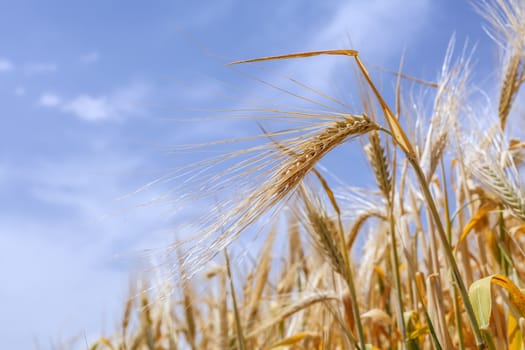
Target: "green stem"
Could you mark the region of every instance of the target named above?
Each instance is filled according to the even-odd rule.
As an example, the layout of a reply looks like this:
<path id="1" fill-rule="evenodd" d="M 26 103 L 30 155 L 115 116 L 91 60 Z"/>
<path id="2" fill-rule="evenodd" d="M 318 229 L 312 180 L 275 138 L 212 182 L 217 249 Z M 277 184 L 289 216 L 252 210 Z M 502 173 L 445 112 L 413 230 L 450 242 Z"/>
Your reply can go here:
<path id="1" fill-rule="evenodd" d="M 392 244 L 392 252 L 394 263 L 394 268 L 395 274 L 394 274 L 397 293 L 398 311 L 398 316 L 402 335 L 403 343 L 407 346 L 407 340 L 406 327 L 403 316 L 404 314 L 403 294 L 402 291 L 401 280 L 399 271 L 400 267 L 398 254 L 397 249 L 397 245 L 395 231 L 395 223 L 393 215 L 393 211 L 394 210 L 390 209 L 390 228 Z"/>
<path id="2" fill-rule="evenodd" d="M 450 213 L 450 209 L 448 191 L 447 180 L 445 168 L 443 160 L 440 162 L 443 181 L 444 207 L 447 234 L 449 245 L 451 244 L 452 240 L 452 221 Z M 455 316 L 455 320 L 457 332 L 458 333 L 459 345 L 460 350 L 465 350 L 462 321 L 461 314 L 459 307 L 458 298 L 458 292 L 457 287 L 455 284 L 453 287 L 453 305 Z"/>
<path id="3" fill-rule="evenodd" d="M 479 327 L 472 305 L 469 298 L 468 293 L 454 256 L 444 228 L 432 195 L 430 191 L 428 183 L 424 174 L 415 157 L 407 154 L 407 158 L 414 169 L 427 203 L 434 222 L 437 227 L 437 231 L 442 244 L 444 248 L 445 255 L 452 271 L 452 275 L 460 293 L 475 336 L 477 347 L 481 350 L 487 348 Z"/>
<path id="4" fill-rule="evenodd" d="M 226 261 L 227 273 L 229 278 L 231 291 L 232 301 L 234 312 L 235 322 L 237 334 L 237 338 L 239 350 L 245 350 L 246 348 L 245 340 L 243 335 L 240 317 L 239 314 L 236 298 L 234 286 L 232 278 L 230 263 L 229 257 L 227 252 L 225 249 L 224 253 Z"/>
<path id="5" fill-rule="evenodd" d="M 459 341 L 459 346 L 460 350 L 465 350 L 464 338 L 462 328 L 462 323 L 461 314 L 459 308 L 457 290 L 457 288 L 454 288 L 453 302 L 453 306 L 455 311 L 455 320 Z"/>
<path id="6" fill-rule="evenodd" d="M 340 215 L 338 215 L 339 233 L 339 237 L 342 247 L 343 257 L 346 268 L 345 275 L 344 277 L 348 286 L 350 295 L 354 320 L 355 321 L 361 350 L 366 350 L 366 345 L 363 328 L 361 322 L 356 290 L 355 288 L 352 267 L 350 263 L 350 259 L 348 250 L 346 248 L 346 241 L 344 236 L 344 232 L 341 220 Z"/>
<path id="7" fill-rule="evenodd" d="M 502 242 L 501 247 L 503 247 L 504 248 L 499 248 L 501 252 L 500 253 L 500 262 L 503 267 L 505 275 L 508 276 L 510 273 L 510 264 L 509 259 L 507 253 L 507 246 L 505 242 L 506 242 L 505 223 L 503 216 L 503 208 L 500 207 L 500 211 L 498 220 L 499 232 L 499 240 Z"/>

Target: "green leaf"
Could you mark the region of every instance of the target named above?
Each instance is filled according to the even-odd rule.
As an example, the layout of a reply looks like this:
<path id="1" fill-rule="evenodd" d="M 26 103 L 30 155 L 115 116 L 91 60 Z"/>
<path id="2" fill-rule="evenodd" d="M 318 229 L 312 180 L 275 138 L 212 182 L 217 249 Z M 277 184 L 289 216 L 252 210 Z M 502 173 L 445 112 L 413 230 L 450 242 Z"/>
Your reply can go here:
<path id="1" fill-rule="evenodd" d="M 489 325 L 492 306 L 491 286 L 492 276 L 490 276 L 474 282 L 469 289 L 469 298 L 474 310 L 475 315 L 477 320 L 479 324 L 481 329 L 487 329 Z"/>
<path id="2" fill-rule="evenodd" d="M 509 299 L 510 303 L 517 311 L 521 317 L 525 317 L 525 296 L 517 286 L 513 282 L 503 275 L 495 274 L 474 282 L 469 289 L 469 298 L 474 310 L 475 315 L 482 329 L 487 329 L 489 325 L 492 306 L 491 285 L 496 284 L 504 288 L 509 294 Z"/>

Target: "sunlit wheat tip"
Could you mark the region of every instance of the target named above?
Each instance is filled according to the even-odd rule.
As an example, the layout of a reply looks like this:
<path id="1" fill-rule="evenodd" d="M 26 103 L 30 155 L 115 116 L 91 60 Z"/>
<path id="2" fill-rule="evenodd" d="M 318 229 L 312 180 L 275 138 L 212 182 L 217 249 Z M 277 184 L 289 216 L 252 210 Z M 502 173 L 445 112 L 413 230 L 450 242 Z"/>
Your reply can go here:
<path id="1" fill-rule="evenodd" d="M 334 122 L 320 133 L 311 138 L 305 139 L 294 147 L 294 153 L 288 161 L 283 166 L 283 170 L 277 173 L 276 179 L 281 186 L 280 191 L 286 191 L 290 188 L 296 186 L 306 173 L 312 169 L 315 164 L 331 150 L 345 141 L 350 137 L 360 135 L 379 128 L 380 126 L 366 116 L 361 117 L 349 115 L 341 119 Z"/>
<path id="2" fill-rule="evenodd" d="M 369 135 L 370 143 L 365 147 L 365 151 L 368 157 L 370 162 L 380 190 L 385 199 L 389 200 L 392 186 L 392 181 L 387 161 L 386 154 L 381 142 L 378 132 L 373 131 Z"/>

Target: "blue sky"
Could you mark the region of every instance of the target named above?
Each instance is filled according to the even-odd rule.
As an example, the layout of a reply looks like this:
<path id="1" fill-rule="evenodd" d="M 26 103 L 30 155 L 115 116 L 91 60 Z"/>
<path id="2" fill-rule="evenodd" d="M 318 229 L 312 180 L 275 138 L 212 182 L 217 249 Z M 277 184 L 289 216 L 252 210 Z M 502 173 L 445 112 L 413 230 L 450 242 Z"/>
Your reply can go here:
<path id="1" fill-rule="evenodd" d="M 459 48 L 467 39 L 478 46 L 474 60 L 481 80 L 497 58 L 477 16 L 465 1 L 397 0 L 347 1 L 271 1 L 207 0 L 196 3 L 176 1 L 83 1 L 0 1 L 0 165 L 0 337 L 5 348 L 30 349 L 37 342 L 42 350 L 78 334 L 89 339 L 116 329 L 131 272 L 141 268 L 141 250 L 162 246 L 174 238 L 170 229 L 174 220 L 169 211 L 179 204 L 136 206 L 167 191 L 161 184 L 138 194 L 127 196 L 136 189 L 182 163 L 192 160 L 192 156 L 167 154 L 168 146 L 239 136 L 257 131 L 256 126 L 244 127 L 232 122 L 178 123 L 172 119 L 193 117 L 187 109 L 239 108 L 244 100 L 272 101 L 278 94 L 222 65 L 226 61 L 299 51 L 352 47 L 360 51 L 366 64 L 396 71 L 402 51 L 406 49 L 406 73 L 432 81 L 437 76 L 448 41 L 455 31 Z M 324 91 L 341 94 L 341 68 L 350 71 L 348 60 L 321 58 L 263 65 L 269 71 L 254 71 L 265 80 L 271 71 L 289 75 Z"/>

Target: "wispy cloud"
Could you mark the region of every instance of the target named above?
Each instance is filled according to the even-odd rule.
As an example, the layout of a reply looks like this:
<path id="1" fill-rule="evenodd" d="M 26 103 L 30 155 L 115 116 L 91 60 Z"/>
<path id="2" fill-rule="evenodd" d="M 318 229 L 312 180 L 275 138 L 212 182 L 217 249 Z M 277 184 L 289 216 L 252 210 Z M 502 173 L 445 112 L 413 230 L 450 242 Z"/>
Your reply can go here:
<path id="1" fill-rule="evenodd" d="M 63 105 L 63 111 L 69 112 L 86 121 L 96 121 L 108 119 L 113 115 L 115 115 L 115 108 L 111 104 L 106 97 L 102 96 L 98 97 L 94 97 L 89 95 L 79 95 Z"/>
<path id="2" fill-rule="evenodd" d="M 58 70 L 58 65 L 54 63 L 50 63 L 38 62 L 36 63 L 29 63 L 24 66 L 24 72 L 29 75 L 43 74 L 54 73 Z"/>
<path id="3" fill-rule="evenodd" d="M 100 55 L 98 51 L 93 51 L 83 55 L 80 57 L 80 61 L 85 64 L 91 64 L 96 62 L 100 60 Z"/>
<path id="4" fill-rule="evenodd" d="M 361 58 L 370 63 L 377 64 L 387 64 L 393 59 L 398 60 L 404 47 L 411 43 L 416 42 L 429 20 L 429 16 L 432 15 L 432 0 L 372 0 L 368 1 L 346 1 L 335 7 L 331 17 L 319 30 L 308 45 L 312 50 L 326 47 L 335 48 L 349 48 L 358 50 Z M 348 61 L 342 59 L 323 61 L 317 60 L 295 63 L 305 77 L 307 82 L 321 82 L 321 87 L 325 89 L 334 82 L 334 77 L 338 76 Z"/>
<path id="5" fill-rule="evenodd" d="M 14 66 L 12 62 L 9 60 L 5 58 L 0 58 L 0 72 L 7 72 L 13 70 Z"/>
<path id="6" fill-rule="evenodd" d="M 431 21 L 430 15 L 434 14 L 432 0 L 379 0 L 361 1 L 351 0 L 340 2 L 331 8 L 331 13 L 324 22 L 320 22 L 311 37 L 303 37 L 302 51 L 328 49 L 356 49 L 367 65 L 390 65 L 393 61 L 396 67 L 403 48 L 410 44 L 416 43 L 426 27 Z M 287 60 L 281 63 L 286 66 L 281 69 L 286 75 L 298 80 L 302 83 L 337 98 L 334 94 L 339 92 L 337 84 L 345 84 L 348 80 L 340 81 L 353 71 L 348 69 L 349 60 L 344 58 L 325 58 Z M 283 95 L 281 91 L 273 91 L 262 97 L 259 89 L 245 91 L 246 97 L 242 99 L 248 101 L 265 99 L 272 101 L 272 93 L 279 95 L 282 103 L 283 99 L 289 98 L 294 99 L 295 103 L 305 103 L 289 96 Z M 299 88 L 285 79 L 277 85 L 295 92 Z M 296 36 L 292 33 L 275 31 L 275 35 Z M 309 91 L 303 90 L 299 94 L 309 95 Z M 352 98 L 345 94 L 346 102 Z M 320 98 L 314 94 L 314 99 Z"/>
<path id="7" fill-rule="evenodd" d="M 103 95 L 80 94 L 69 99 L 62 99 L 57 95 L 53 93 L 45 93 L 40 96 L 39 105 L 46 107 L 51 107 L 58 108 L 62 111 L 73 115 L 83 120 L 90 122 L 97 122 L 107 120 L 118 120 L 128 116 L 139 115 L 145 112 L 145 104 L 151 89 L 149 85 L 142 83 L 134 83 L 127 86 L 116 89 L 108 94 Z"/>
<path id="8" fill-rule="evenodd" d="M 344 2 L 333 12 L 333 16 L 326 26 L 320 30 L 318 35 L 313 38 L 313 43 L 317 46 L 322 43 L 338 44 L 338 47 L 354 44 L 354 48 L 375 57 L 384 58 L 402 50 L 407 41 L 416 39 L 432 13 L 432 1 L 428 0 L 373 0 L 365 2 L 357 1 Z"/>
<path id="9" fill-rule="evenodd" d="M 45 93 L 40 96 L 39 101 L 39 105 L 46 107 L 52 107 L 59 106 L 62 102 L 60 97 L 57 95 L 53 93 Z"/>

